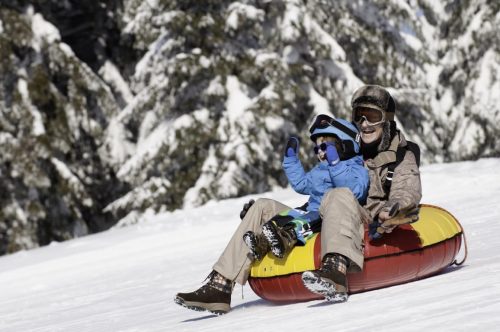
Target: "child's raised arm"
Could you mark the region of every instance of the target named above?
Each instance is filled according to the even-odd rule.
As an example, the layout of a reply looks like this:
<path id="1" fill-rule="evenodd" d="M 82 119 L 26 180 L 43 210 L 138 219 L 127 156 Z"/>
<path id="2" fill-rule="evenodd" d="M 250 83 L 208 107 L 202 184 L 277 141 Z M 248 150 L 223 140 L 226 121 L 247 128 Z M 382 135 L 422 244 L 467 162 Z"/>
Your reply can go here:
<path id="1" fill-rule="evenodd" d="M 312 188 L 310 176 L 306 173 L 300 160 L 298 156 L 299 146 L 299 139 L 295 137 L 290 137 L 286 147 L 282 165 L 289 182 L 293 189 L 298 193 L 308 195 L 311 193 Z"/>

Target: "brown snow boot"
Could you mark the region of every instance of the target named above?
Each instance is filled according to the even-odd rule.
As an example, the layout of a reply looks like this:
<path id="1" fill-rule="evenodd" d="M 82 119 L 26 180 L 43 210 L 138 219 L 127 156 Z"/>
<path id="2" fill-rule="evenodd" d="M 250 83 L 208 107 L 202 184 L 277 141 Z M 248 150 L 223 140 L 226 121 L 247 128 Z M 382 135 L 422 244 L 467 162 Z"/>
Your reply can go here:
<path id="1" fill-rule="evenodd" d="M 287 254 L 290 252 L 297 242 L 297 237 L 295 231 L 294 226 L 288 226 L 280 227 L 276 225 L 273 221 L 267 221 L 262 227 L 262 231 L 270 246 L 271 251 L 273 255 L 279 258 L 283 258 Z"/>
<path id="2" fill-rule="evenodd" d="M 346 273 L 349 265 L 349 259 L 344 256 L 337 254 L 327 254 L 324 258 L 320 270 L 306 271 L 302 274 L 302 280 L 305 287 L 312 292 L 324 296 L 327 301 L 332 302 L 345 302 L 348 297 L 348 289 Z"/>
<path id="3" fill-rule="evenodd" d="M 217 272 L 216 271 L 212 271 L 207 278 L 208 282 L 197 290 L 189 293 L 178 293 L 174 299 L 174 302 L 189 309 L 197 311 L 208 311 L 214 314 L 221 315 L 230 311 L 231 295 L 234 283 Z"/>
<path id="4" fill-rule="evenodd" d="M 248 247 L 253 258 L 255 260 L 259 261 L 269 252 L 270 248 L 269 244 L 267 240 L 263 234 L 257 234 L 251 231 L 247 231 L 243 236 L 243 240 Z"/>

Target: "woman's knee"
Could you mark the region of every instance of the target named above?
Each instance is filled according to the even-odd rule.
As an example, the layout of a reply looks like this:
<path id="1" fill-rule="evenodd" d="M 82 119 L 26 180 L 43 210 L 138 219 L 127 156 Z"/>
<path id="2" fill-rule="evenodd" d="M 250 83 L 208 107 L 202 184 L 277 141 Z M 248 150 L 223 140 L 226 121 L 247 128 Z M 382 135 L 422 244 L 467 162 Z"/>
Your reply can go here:
<path id="1" fill-rule="evenodd" d="M 271 210 L 275 202 L 274 200 L 266 198 L 258 198 L 252 205 L 249 209 L 250 214 L 255 217 L 261 217 L 264 215 L 268 214 L 268 211 Z"/>
<path id="2" fill-rule="evenodd" d="M 324 196 L 321 202 L 321 205 L 330 204 L 334 202 L 336 202 L 357 203 L 357 201 L 352 192 L 349 188 L 343 187 L 339 188 L 334 188 L 328 191 Z"/>
<path id="3" fill-rule="evenodd" d="M 252 213 L 256 218 L 260 218 L 260 222 L 264 222 L 267 221 L 283 210 L 287 209 L 287 207 L 281 203 L 275 200 L 266 198 L 258 198 L 252 207 L 250 208 L 253 209 Z"/>
<path id="4" fill-rule="evenodd" d="M 271 204 L 272 200 L 267 198 L 258 198 L 252 206 L 253 208 L 262 209 L 270 204 Z"/>

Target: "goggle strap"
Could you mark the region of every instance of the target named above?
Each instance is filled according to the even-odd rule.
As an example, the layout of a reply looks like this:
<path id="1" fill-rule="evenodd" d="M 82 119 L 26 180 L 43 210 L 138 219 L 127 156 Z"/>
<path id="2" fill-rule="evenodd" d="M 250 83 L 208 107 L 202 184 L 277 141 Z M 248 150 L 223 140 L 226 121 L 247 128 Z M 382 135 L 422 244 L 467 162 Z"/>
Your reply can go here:
<path id="1" fill-rule="evenodd" d="M 358 137 L 358 133 L 357 133 L 341 123 L 337 121 L 333 120 L 330 124 L 334 127 L 342 131 L 348 135 L 354 140 L 357 141 Z"/>

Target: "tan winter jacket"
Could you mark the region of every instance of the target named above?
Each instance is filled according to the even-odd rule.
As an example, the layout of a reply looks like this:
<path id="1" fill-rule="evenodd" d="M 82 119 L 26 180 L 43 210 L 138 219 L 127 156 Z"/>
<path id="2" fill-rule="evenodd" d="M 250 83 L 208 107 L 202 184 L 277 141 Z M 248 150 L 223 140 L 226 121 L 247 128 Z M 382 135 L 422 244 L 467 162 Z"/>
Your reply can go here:
<path id="1" fill-rule="evenodd" d="M 396 153 L 398 146 L 405 147 L 407 143 L 402 133 L 397 132 L 386 151 L 379 152 L 375 158 L 366 160 L 364 165 L 368 168 L 370 180 L 370 184 L 367 201 L 364 207 L 365 211 L 368 215 L 363 216 L 364 221 L 368 223 L 375 219 L 382 210 L 389 211 L 398 202 L 400 210 L 410 209 L 418 206 L 422 195 L 420 175 L 414 154 L 408 149 L 402 162 L 395 168 L 391 188 L 388 196 L 384 189 L 389 165 L 396 161 Z"/>

